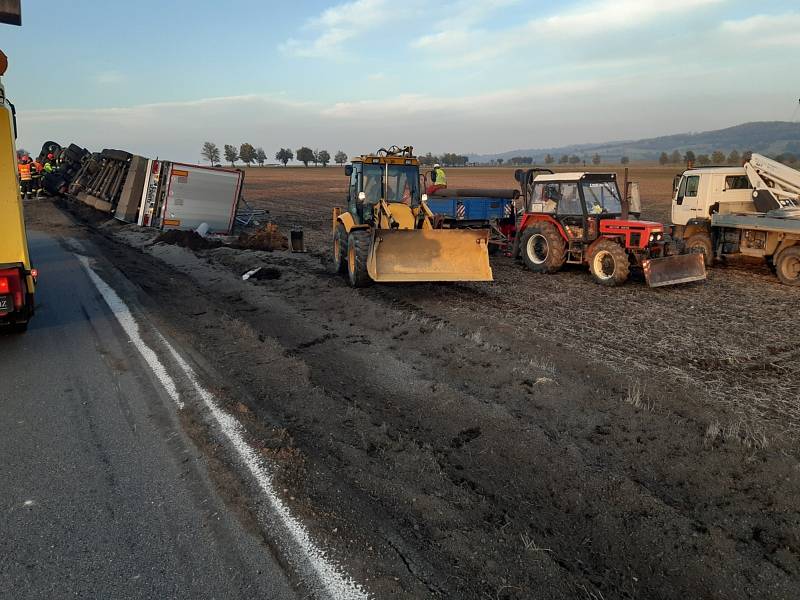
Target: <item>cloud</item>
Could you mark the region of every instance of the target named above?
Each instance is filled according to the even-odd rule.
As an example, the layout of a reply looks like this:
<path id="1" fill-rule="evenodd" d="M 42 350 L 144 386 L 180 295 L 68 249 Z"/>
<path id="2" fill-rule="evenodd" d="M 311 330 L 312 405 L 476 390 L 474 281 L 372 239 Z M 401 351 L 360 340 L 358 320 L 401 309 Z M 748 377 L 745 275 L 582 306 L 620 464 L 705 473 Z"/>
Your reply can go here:
<path id="1" fill-rule="evenodd" d="M 280 51 L 286 54 L 302 58 L 319 58 L 323 59 L 342 58 L 345 53 L 344 43 L 357 37 L 364 35 L 389 22 L 404 18 L 415 6 L 413 1 L 406 4 L 396 4 L 386 0 L 355 0 L 336 5 L 325 10 L 319 15 L 306 22 L 303 29 L 317 32 L 311 39 L 290 38 L 279 46 Z"/>
<path id="2" fill-rule="evenodd" d="M 122 73 L 116 70 L 109 70 L 96 73 L 92 78 L 95 84 L 102 86 L 110 86 L 117 85 L 124 82 L 126 80 L 126 76 Z"/>
<path id="3" fill-rule="evenodd" d="M 740 20 L 729 20 L 722 23 L 721 31 L 726 34 L 734 35 L 743 42 L 756 46 L 778 46 L 782 47 L 793 46 L 800 46 L 800 12 L 790 12 L 780 15 L 768 15 L 764 14 L 756 15 Z"/>
<path id="4" fill-rule="evenodd" d="M 385 120 L 389 114 L 395 121 L 422 116 L 456 120 L 468 116 L 486 116 L 490 114 L 497 114 L 498 107 L 502 107 L 504 112 L 500 116 L 507 119 L 508 112 L 520 109 L 531 110 L 555 98 L 568 95 L 588 93 L 598 85 L 592 81 L 537 85 L 524 88 L 507 89 L 469 96 L 451 97 L 440 97 L 423 94 L 405 94 L 384 100 L 366 100 L 336 103 L 321 110 L 322 115 L 338 119 L 350 119 L 362 121 Z"/>
<path id="5" fill-rule="evenodd" d="M 606 37 L 624 30 L 633 30 L 650 25 L 672 14 L 677 14 L 721 3 L 726 0 L 673 0 L 668 3 L 658 0 L 599 0 L 544 17 L 535 17 L 522 24 L 502 29 L 491 30 L 481 27 L 473 28 L 461 25 L 453 27 L 451 23 L 439 31 L 424 35 L 411 42 L 411 47 L 435 53 L 445 61 L 447 55 L 460 64 L 468 64 L 509 54 L 526 47 L 561 45 L 565 43 L 573 44 L 577 40 L 584 44 L 588 39 Z"/>

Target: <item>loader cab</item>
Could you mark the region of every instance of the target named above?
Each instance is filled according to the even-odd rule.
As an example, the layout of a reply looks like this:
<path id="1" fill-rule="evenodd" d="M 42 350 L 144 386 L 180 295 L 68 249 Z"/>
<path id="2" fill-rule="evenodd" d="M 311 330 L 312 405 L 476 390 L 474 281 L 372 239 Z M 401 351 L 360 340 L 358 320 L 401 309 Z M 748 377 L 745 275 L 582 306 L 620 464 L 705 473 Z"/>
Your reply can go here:
<path id="1" fill-rule="evenodd" d="M 672 223 L 676 225 L 685 225 L 692 220 L 708 220 L 713 213 L 755 212 L 752 194 L 753 190 L 744 168 L 738 167 L 709 167 L 698 169 L 692 169 L 685 171 L 678 182 L 674 193 L 671 212 Z"/>
<path id="2" fill-rule="evenodd" d="M 349 177 L 348 198 L 348 210 L 358 224 L 372 223 L 376 213 L 376 207 L 382 199 L 388 204 L 402 204 L 414 209 L 419 209 L 421 199 L 419 165 L 416 159 L 402 157 L 364 156 L 345 167 L 345 174 Z"/>

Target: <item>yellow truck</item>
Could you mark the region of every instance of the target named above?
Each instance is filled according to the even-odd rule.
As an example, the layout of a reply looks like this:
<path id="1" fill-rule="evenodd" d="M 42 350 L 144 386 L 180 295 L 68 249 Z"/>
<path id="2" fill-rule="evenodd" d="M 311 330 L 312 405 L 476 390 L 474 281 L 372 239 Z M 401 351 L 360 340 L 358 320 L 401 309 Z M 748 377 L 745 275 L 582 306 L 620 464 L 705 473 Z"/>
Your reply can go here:
<path id="1" fill-rule="evenodd" d="M 32 268 L 29 253 L 22 204 L 17 176 L 17 160 L 15 144 L 16 134 L 16 123 L 13 105 L 7 99 L 2 81 L 7 65 L 7 59 L 0 50 L 0 329 L 10 328 L 15 331 L 25 331 L 34 311 L 34 296 L 37 274 L 36 269 Z"/>

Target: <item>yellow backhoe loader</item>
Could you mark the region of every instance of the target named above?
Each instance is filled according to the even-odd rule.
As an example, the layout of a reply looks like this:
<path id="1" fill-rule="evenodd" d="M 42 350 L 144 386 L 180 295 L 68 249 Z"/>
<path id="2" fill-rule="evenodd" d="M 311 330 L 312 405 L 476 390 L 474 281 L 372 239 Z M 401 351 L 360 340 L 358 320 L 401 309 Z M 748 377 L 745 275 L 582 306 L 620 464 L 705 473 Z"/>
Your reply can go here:
<path id="1" fill-rule="evenodd" d="M 360 287 L 375 282 L 415 282 L 492 281 L 492 273 L 489 263 L 488 244 L 489 230 L 436 228 L 434 214 L 427 208 L 427 198 L 421 191 L 419 165 L 412 148 L 392 146 L 372 154 L 361 156 L 345 167 L 345 174 L 350 177 L 347 209 L 333 208 L 333 258 L 336 269 L 347 277 L 351 286 Z"/>

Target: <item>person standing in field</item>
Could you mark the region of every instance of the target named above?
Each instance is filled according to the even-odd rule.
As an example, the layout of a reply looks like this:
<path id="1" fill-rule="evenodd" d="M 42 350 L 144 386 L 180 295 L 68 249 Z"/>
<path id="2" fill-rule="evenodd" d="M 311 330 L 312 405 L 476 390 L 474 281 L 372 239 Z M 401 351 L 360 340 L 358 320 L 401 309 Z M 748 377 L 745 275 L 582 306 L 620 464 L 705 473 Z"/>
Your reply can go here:
<path id="1" fill-rule="evenodd" d="M 444 170 L 437 162 L 433 167 L 431 174 L 431 185 L 429 185 L 426 191 L 427 195 L 431 195 L 440 189 L 447 189 L 446 175 Z"/>

